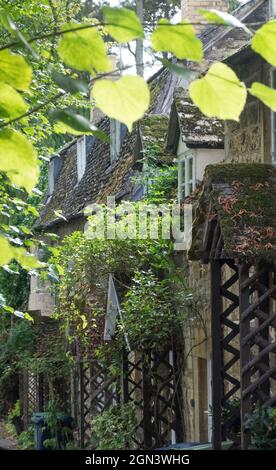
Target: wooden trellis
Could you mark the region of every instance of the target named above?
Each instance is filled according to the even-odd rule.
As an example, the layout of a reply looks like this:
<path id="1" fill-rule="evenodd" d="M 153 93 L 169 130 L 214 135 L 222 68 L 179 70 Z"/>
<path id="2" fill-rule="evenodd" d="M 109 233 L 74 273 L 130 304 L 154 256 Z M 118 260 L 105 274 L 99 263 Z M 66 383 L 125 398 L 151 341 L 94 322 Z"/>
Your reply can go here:
<path id="1" fill-rule="evenodd" d="M 204 261 L 211 261 L 212 330 L 212 383 L 213 445 L 215 449 L 219 449 L 226 431 L 240 414 L 241 424 L 241 448 L 247 449 L 251 438 L 246 432 L 245 425 L 246 415 L 254 405 L 275 406 L 276 402 L 276 363 L 275 359 L 276 349 L 276 271 L 275 264 L 268 259 L 255 264 L 241 258 L 236 260 L 227 258 L 224 249 L 224 243 L 220 231 L 218 220 L 213 218 L 205 232 L 204 249 Z M 230 409 L 229 400 L 234 397 L 239 397 L 241 401 L 241 412 L 237 409 L 230 414 L 223 429 L 222 424 L 222 409 Z M 222 277 L 228 274 L 227 279 Z"/>
<path id="2" fill-rule="evenodd" d="M 136 413 L 138 421 L 133 437 L 134 446 L 141 448 L 152 449 L 170 444 L 173 442 L 179 442 L 183 440 L 183 428 L 180 371 L 179 364 L 177 364 L 177 358 L 176 351 L 167 351 L 160 353 L 150 351 L 142 352 L 138 351 L 125 354 L 124 362 L 123 391 L 123 397 L 125 402 L 132 401 L 136 406 Z"/>
<path id="3" fill-rule="evenodd" d="M 180 369 L 176 351 L 167 351 L 163 353 L 143 352 L 137 352 L 123 353 L 122 375 L 116 382 L 100 364 L 95 361 L 88 363 L 80 361 L 74 376 L 73 394 L 75 398 L 72 402 L 74 415 L 79 431 L 79 440 L 81 448 L 88 448 L 91 444 L 91 419 L 112 405 L 122 402 L 133 402 L 136 407 L 137 426 L 133 431 L 133 448 L 155 448 L 183 440 L 181 385 L 180 380 Z"/>

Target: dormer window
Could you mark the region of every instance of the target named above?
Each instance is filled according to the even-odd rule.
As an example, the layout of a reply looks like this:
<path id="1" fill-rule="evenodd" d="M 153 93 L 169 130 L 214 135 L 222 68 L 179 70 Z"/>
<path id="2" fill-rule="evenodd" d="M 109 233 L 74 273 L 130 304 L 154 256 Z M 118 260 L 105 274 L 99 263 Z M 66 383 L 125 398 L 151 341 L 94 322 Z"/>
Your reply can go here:
<path id="1" fill-rule="evenodd" d="M 78 181 L 79 183 L 84 174 L 86 166 L 86 138 L 87 137 L 83 136 L 77 140 L 77 170 Z"/>
<path id="2" fill-rule="evenodd" d="M 55 156 L 49 161 L 48 172 L 48 199 L 47 203 L 49 201 L 54 191 L 57 180 L 63 163 L 63 157 L 61 156 Z"/>
<path id="3" fill-rule="evenodd" d="M 114 119 L 110 119 L 110 158 L 111 164 L 118 159 L 121 147 L 127 132 L 127 129 L 125 125 Z"/>
<path id="4" fill-rule="evenodd" d="M 111 163 L 113 163 L 118 158 L 120 150 L 121 144 L 121 123 L 114 119 L 110 119 L 110 153 Z"/>

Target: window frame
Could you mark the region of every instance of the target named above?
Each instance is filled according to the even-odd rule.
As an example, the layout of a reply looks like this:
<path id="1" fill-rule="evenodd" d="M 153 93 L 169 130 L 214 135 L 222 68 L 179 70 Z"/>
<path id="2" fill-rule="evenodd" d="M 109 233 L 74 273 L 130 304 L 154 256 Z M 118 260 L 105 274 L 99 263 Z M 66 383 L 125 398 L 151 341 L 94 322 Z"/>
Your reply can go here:
<path id="1" fill-rule="evenodd" d="M 190 195 L 193 190 L 194 190 L 196 186 L 195 171 L 195 155 L 190 152 L 186 154 L 181 158 L 179 158 L 178 167 L 178 197 L 180 201 L 184 198 Z M 188 178 L 189 172 L 189 165 L 192 160 L 192 178 Z M 183 166 L 185 170 L 183 173 Z M 182 177 L 184 173 L 184 178 Z"/>
<path id="2" fill-rule="evenodd" d="M 78 183 L 80 182 L 85 172 L 86 166 L 86 137 L 85 135 L 78 138 L 77 143 L 77 175 Z"/>

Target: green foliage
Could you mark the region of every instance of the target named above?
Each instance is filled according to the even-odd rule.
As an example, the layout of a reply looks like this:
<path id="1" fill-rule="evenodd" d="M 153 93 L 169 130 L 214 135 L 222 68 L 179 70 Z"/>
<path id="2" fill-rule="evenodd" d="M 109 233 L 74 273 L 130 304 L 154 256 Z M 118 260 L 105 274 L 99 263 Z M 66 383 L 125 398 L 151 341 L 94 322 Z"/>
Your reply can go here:
<path id="1" fill-rule="evenodd" d="M 162 350 L 180 330 L 185 318 L 185 314 L 182 309 L 176 308 L 176 304 L 180 305 L 178 292 L 178 288 L 173 289 L 171 279 L 160 279 L 150 271 L 141 271 L 134 273 L 131 287 L 126 294 L 122 305 L 123 319 L 119 324 L 119 328 L 120 332 L 127 334 L 130 344 L 139 349 L 145 349 Z M 185 302 L 185 296 L 183 295 L 183 302 Z"/>
<path id="2" fill-rule="evenodd" d="M 32 77 L 32 69 L 27 63 L 23 56 L 13 54 L 8 50 L 4 50 L 0 52 L 0 81 L 8 84 L 18 90 L 22 91 L 26 91 L 29 87 Z"/>
<path id="3" fill-rule="evenodd" d="M 102 11 L 104 15 L 107 26 L 105 28 L 108 33 L 118 42 L 128 42 L 134 39 L 143 38 L 144 36 L 143 28 L 136 14 L 132 11 L 128 9 L 124 8 L 115 8 L 103 7 Z"/>
<path id="4" fill-rule="evenodd" d="M 10 86 L 7 84 L 0 82 L 0 118 L 15 118 L 23 114 L 27 111 L 28 106 L 20 94 Z"/>
<path id="5" fill-rule="evenodd" d="M 246 421 L 245 425 L 246 429 L 251 435 L 252 445 L 254 449 L 263 450 L 276 450 L 276 408 L 267 408 L 260 406 L 254 410 L 246 416 Z"/>
<path id="6" fill-rule="evenodd" d="M 150 95 L 148 87 L 145 81 L 141 77 L 135 76 L 125 76 L 116 81 L 104 80 L 96 81 L 93 87 L 92 94 L 96 104 L 100 109 L 110 117 L 118 120 L 126 124 L 130 131 L 134 122 L 143 117 L 149 105 L 150 99 Z"/>
<path id="7" fill-rule="evenodd" d="M 50 115 L 53 120 L 58 121 L 54 127 L 55 132 L 60 133 L 68 133 L 74 135 L 84 135 L 91 134 L 105 141 L 109 141 L 108 136 L 102 131 L 98 130 L 96 126 L 92 125 L 90 121 L 83 116 L 75 113 L 69 110 L 56 110 L 51 111 Z"/>
<path id="8" fill-rule="evenodd" d="M 267 86 L 257 82 L 254 82 L 249 90 L 248 90 L 250 94 L 256 97 L 275 112 L 276 112 L 276 90 L 273 89 Z"/>
<path id="9" fill-rule="evenodd" d="M 72 32 L 64 34 L 59 44 L 58 51 L 59 55 L 64 62 L 71 67 L 77 70 L 90 72 L 92 74 L 96 72 L 107 72 L 111 70 L 111 64 L 108 58 L 105 44 L 97 28 L 92 26 L 91 24 L 69 24 L 64 27 L 64 30 L 73 30 Z"/>
<path id="10" fill-rule="evenodd" d="M 233 70 L 223 63 L 215 63 L 210 68 L 208 72 L 203 78 L 196 80 L 190 84 L 189 89 L 190 96 L 195 104 L 196 104 L 205 115 L 222 119 L 230 119 L 238 121 L 246 101 L 247 93 L 245 85 L 241 83 Z M 229 100 L 229 96 L 231 96 L 231 100 Z"/>
<path id="11" fill-rule="evenodd" d="M 194 61 L 200 62 L 203 56 L 202 43 L 196 36 L 193 26 L 187 22 L 183 22 L 177 25 L 171 25 L 168 20 L 160 20 L 156 29 L 152 34 L 151 38 L 153 49 L 157 51 L 166 52 L 168 51 L 173 53 L 178 59 L 188 59 Z"/>
<path id="12" fill-rule="evenodd" d="M 29 425 L 26 430 L 19 434 L 18 439 L 18 446 L 20 450 L 34 450 L 35 448 L 34 430 L 34 426 L 33 425 Z"/>
<path id="13" fill-rule="evenodd" d="M 135 407 L 133 403 L 128 403 L 110 407 L 94 418 L 91 423 L 92 433 L 92 446 L 98 450 L 126 450 L 132 448 L 132 437 L 133 437 L 136 424 L 136 418 Z"/>
<path id="14" fill-rule="evenodd" d="M 274 66 L 276 66 L 276 55 L 274 45 L 276 37 L 276 20 L 271 20 L 258 29 L 254 36 L 252 40 L 252 49 L 259 54 L 269 63 Z"/>

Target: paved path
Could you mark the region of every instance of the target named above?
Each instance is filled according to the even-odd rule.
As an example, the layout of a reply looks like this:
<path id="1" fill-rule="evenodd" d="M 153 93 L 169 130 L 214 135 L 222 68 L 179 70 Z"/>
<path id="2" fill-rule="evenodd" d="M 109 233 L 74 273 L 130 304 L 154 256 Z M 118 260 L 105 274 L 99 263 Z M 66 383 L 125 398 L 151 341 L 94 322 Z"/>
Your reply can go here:
<path id="1" fill-rule="evenodd" d="M 0 450 L 15 450 L 17 447 L 16 440 L 11 436 L 9 434 L 3 421 L 0 421 Z"/>

